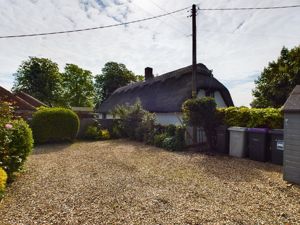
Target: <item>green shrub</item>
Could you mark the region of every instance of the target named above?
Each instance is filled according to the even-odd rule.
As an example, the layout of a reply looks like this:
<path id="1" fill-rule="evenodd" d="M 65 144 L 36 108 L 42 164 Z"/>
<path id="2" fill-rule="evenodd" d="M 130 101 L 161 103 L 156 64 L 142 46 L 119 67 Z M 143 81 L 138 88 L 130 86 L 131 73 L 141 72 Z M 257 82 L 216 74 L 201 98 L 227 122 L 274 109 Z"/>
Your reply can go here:
<path id="1" fill-rule="evenodd" d="M 216 146 L 216 128 L 218 125 L 218 116 L 216 108 L 216 104 L 214 98 L 208 97 L 203 97 L 201 98 L 189 99 L 183 103 L 182 108 L 183 114 L 183 118 L 186 124 L 199 127 L 203 127 L 208 141 L 208 143 L 211 149 L 214 149 Z"/>
<path id="2" fill-rule="evenodd" d="M 248 124 L 250 120 L 250 112 L 249 108 L 245 107 L 229 107 L 224 110 L 225 115 L 224 116 L 224 120 L 226 121 L 226 125 L 231 126 L 237 126 L 237 124 L 241 127 L 247 127 Z"/>
<path id="3" fill-rule="evenodd" d="M 280 109 L 270 108 L 265 108 L 257 109 L 259 108 L 236 107 L 231 107 L 227 108 L 219 108 L 217 113 L 220 121 L 224 124 L 228 126 L 232 126 L 249 127 L 249 128 L 254 127 L 262 128 L 278 129 L 283 128 L 283 114 Z"/>
<path id="4" fill-rule="evenodd" d="M 5 170 L 0 167 L 0 200 L 5 190 L 7 179 L 7 175 L 5 171 Z"/>
<path id="5" fill-rule="evenodd" d="M 115 120 L 113 123 L 111 130 L 111 137 L 114 138 L 121 138 L 125 136 L 126 135 L 122 133 L 123 129 L 121 126 L 120 122 L 119 120 Z"/>
<path id="6" fill-rule="evenodd" d="M 175 136 L 176 128 L 176 126 L 172 124 L 168 125 L 165 127 L 165 132 L 170 136 Z"/>
<path id="7" fill-rule="evenodd" d="M 165 133 L 161 133 L 163 134 L 158 134 L 154 135 L 154 139 L 153 144 L 157 147 L 163 147 L 163 141 L 169 136 Z"/>
<path id="8" fill-rule="evenodd" d="M 176 143 L 174 151 L 175 150 L 183 150 L 185 147 L 186 146 L 185 141 L 185 134 L 186 128 L 181 126 L 177 126 L 176 129 L 175 134 L 174 138 L 175 136 L 175 141 Z"/>
<path id="9" fill-rule="evenodd" d="M 162 133 L 158 133 L 154 135 L 154 139 L 153 144 L 158 147 L 164 148 L 169 150 L 178 151 L 183 150 L 185 146 L 185 128 L 180 126 L 176 126 L 172 125 L 176 128 L 175 129 L 174 135 L 170 135 L 166 132 Z"/>
<path id="10" fill-rule="evenodd" d="M 41 143 L 63 141 L 71 141 L 75 139 L 79 128 L 79 119 L 76 113 L 71 110 L 64 108 L 51 108 L 41 107 L 38 111 L 33 114 L 32 123 L 31 122 L 34 138 L 37 143 Z"/>
<path id="11" fill-rule="evenodd" d="M 106 140 L 110 139 L 110 134 L 108 130 L 106 129 L 102 129 L 100 130 L 101 136 L 100 140 L 101 139 L 102 140 Z"/>
<path id="12" fill-rule="evenodd" d="M 167 137 L 163 140 L 162 145 L 162 147 L 169 150 L 176 150 L 176 142 L 175 137 Z"/>
<path id="13" fill-rule="evenodd" d="M 133 105 L 129 106 L 119 106 L 112 112 L 115 117 L 119 118 L 118 123 L 117 121 L 113 127 L 113 136 L 125 137 L 135 140 L 139 141 L 143 141 L 146 143 L 152 143 L 154 136 L 154 131 L 155 115 L 146 111 L 142 107 L 139 101 Z"/>
<path id="14" fill-rule="evenodd" d="M 11 109 L 6 108 L 7 104 L 0 103 L 0 111 L 6 111 L 6 115 L 4 118 L 1 114 L 0 119 L 0 165 L 6 172 L 8 176 L 9 181 L 11 181 L 13 177 L 13 173 L 19 171 L 22 167 L 28 156 L 32 150 L 33 146 L 33 141 L 32 134 L 31 130 L 26 122 L 22 119 L 11 119 L 13 118 Z"/>
<path id="15" fill-rule="evenodd" d="M 91 125 L 89 126 L 88 126 L 85 132 L 85 133 L 84 137 L 89 140 L 106 140 L 110 139 L 110 134 L 108 130 L 106 129 L 100 129 L 99 126 Z"/>
<path id="16" fill-rule="evenodd" d="M 85 132 L 84 137 L 85 139 L 92 140 L 99 140 L 101 138 L 101 134 L 100 130 L 97 126 L 91 125 L 89 126 L 88 126 Z"/>

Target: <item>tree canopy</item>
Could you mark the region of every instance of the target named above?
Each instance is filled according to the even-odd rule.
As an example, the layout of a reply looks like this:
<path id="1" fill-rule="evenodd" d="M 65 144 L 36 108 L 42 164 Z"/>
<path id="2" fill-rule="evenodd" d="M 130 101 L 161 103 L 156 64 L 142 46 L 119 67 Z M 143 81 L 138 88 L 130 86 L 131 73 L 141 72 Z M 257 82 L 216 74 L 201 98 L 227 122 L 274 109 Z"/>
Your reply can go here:
<path id="1" fill-rule="evenodd" d="M 281 53 L 279 58 L 275 61 L 270 62 L 268 66 L 264 68 L 264 69 L 259 78 L 255 82 L 256 86 L 253 92 L 254 99 L 250 106 L 260 108 L 273 107 L 277 108 L 282 106 L 285 102 L 295 86 L 300 84 L 300 45 L 290 50 L 284 47 L 282 48 Z"/>
<path id="2" fill-rule="evenodd" d="M 95 76 L 96 101 L 97 103 L 102 102 L 106 99 L 118 88 L 126 85 L 132 82 L 140 81 L 141 80 L 141 76 L 136 76 L 132 71 L 128 70 L 124 64 L 115 62 L 109 62 L 104 65 L 104 66 L 101 74 Z"/>
<path id="3" fill-rule="evenodd" d="M 66 105 L 70 106 L 83 107 L 89 107 L 93 106 L 94 91 L 93 78 L 91 72 L 83 69 L 76 65 L 72 64 L 66 64 L 64 73 L 62 73 L 62 88 L 63 86 L 62 96 Z"/>
<path id="4" fill-rule="evenodd" d="M 23 91 L 42 101 L 51 106 L 59 104 L 59 97 L 61 90 L 61 75 L 59 71 L 58 65 L 50 60 L 51 59 L 43 58 L 31 57 L 27 60 L 22 62 L 17 71 L 15 75 L 15 82 L 13 87 L 13 91 Z"/>

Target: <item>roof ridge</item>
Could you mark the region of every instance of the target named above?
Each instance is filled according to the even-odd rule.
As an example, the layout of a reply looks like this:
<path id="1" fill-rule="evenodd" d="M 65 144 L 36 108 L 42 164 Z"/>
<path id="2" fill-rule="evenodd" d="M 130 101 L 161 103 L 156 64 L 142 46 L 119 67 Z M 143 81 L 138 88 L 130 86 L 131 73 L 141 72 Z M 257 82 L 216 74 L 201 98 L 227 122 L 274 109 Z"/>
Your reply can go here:
<path id="1" fill-rule="evenodd" d="M 179 73 L 180 73 L 186 70 L 185 74 L 186 73 L 190 72 L 191 69 L 192 71 L 192 65 L 191 65 L 169 72 L 153 77 L 153 78 L 146 81 L 135 82 L 121 87 L 115 90 L 113 93 L 118 93 L 123 91 L 126 90 L 126 91 L 141 85 L 142 86 L 151 84 L 161 80 L 165 80 L 173 76 L 176 76 L 178 72 Z M 211 72 L 204 64 L 200 63 L 199 63 L 197 65 L 197 72 L 201 72 L 210 71 L 209 73 L 211 74 Z M 182 75 L 181 73 L 180 75 Z M 166 79 L 163 79 L 164 78 Z"/>

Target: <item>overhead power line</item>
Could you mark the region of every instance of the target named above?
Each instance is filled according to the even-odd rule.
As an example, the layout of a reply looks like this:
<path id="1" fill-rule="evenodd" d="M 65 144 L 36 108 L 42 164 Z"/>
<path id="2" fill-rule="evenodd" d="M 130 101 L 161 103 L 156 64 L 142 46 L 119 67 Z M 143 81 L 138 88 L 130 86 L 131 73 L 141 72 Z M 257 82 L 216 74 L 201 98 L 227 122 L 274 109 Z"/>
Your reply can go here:
<path id="1" fill-rule="evenodd" d="M 163 14 L 146 18 L 130 21 L 121 23 L 106 25 L 94 27 L 78 29 L 61 31 L 48 32 L 40 33 L 25 34 L 0 36 L 0 39 L 17 38 L 43 36 L 60 34 L 73 33 L 87 31 L 102 29 L 121 26 L 126 25 L 142 22 L 159 18 L 174 14 L 185 10 L 190 9 L 190 7 L 186 7 L 181 9 L 170 12 Z M 238 10 L 267 10 L 280 9 L 295 8 L 299 8 L 300 6 L 300 5 L 290 5 L 286 6 L 281 6 L 261 7 L 257 7 L 235 8 L 201 8 L 197 10 L 204 11 L 224 11 L 229 10 L 233 11 Z"/>
<path id="2" fill-rule="evenodd" d="M 159 18 L 167 16 L 173 14 L 189 9 L 191 7 L 187 7 L 185 8 L 184 8 L 167 13 L 159 15 L 141 19 L 125 22 L 121 23 L 106 25 L 94 27 L 78 29 L 61 31 L 50 32 L 40 33 L 25 34 L 15 35 L 0 36 L 0 39 L 9 38 L 18 38 L 27 37 L 42 36 L 51 35 L 62 34 L 79 32 L 102 29 L 126 25 L 137 23 L 150 20 Z"/>
<path id="3" fill-rule="evenodd" d="M 300 6 L 300 5 L 290 5 L 286 6 L 278 6 L 262 7 L 242 7 L 226 8 L 201 8 L 197 10 L 204 11 L 224 11 L 229 10 L 233 11 L 244 10 L 269 10 L 280 9 L 295 8 L 299 8 Z"/>

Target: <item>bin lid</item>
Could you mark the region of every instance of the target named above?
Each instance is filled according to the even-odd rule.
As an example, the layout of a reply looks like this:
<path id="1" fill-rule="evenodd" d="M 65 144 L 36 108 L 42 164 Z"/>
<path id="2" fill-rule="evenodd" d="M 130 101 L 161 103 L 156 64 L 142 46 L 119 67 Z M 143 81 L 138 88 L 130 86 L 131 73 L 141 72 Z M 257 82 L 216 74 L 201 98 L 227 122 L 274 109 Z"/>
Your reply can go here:
<path id="1" fill-rule="evenodd" d="M 231 131 L 238 131 L 243 132 L 247 131 L 247 128 L 245 127 L 239 127 L 233 126 L 235 127 L 229 127 L 228 130 Z"/>
<path id="2" fill-rule="evenodd" d="M 269 129 L 269 134 L 283 134 L 283 129 L 271 129 L 270 131 Z"/>
<path id="3" fill-rule="evenodd" d="M 268 128 L 248 128 L 247 131 L 253 133 L 267 133 L 268 132 Z"/>

